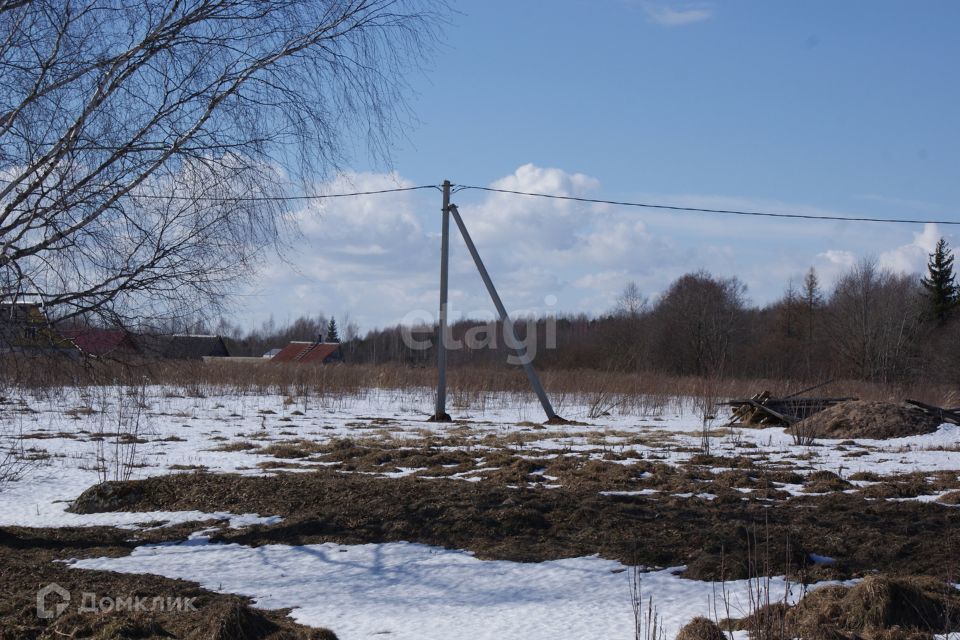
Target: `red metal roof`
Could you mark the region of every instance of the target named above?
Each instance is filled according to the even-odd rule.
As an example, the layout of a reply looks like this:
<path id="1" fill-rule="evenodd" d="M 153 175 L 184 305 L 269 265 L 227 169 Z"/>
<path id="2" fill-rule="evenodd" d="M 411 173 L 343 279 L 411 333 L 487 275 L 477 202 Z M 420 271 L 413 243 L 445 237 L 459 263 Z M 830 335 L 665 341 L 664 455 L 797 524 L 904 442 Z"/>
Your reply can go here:
<path id="1" fill-rule="evenodd" d="M 339 350 L 340 344 L 336 343 L 297 342 L 291 342 L 278 353 L 271 361 L 280 362 L 322 363 L 329 357 Z"/>
<path id="2" fill-rule="evenodd" d="M 90 355 L 101 356 L 117 351 L 137 351 L 136 346 L 127 332 L 121 329 L 103 329 L 86 328 L 82 329 L 66 329 L 58 331 L 62 336 L 68 339 L 82 351 Z"/>
<path id="3" fill-rule="evenodd" d="M 340 347 L 340 343 L 320 343 L 314 347 L 298 361 L 308 363 L 323 363 L 329 357 L 338 351 Z"/>

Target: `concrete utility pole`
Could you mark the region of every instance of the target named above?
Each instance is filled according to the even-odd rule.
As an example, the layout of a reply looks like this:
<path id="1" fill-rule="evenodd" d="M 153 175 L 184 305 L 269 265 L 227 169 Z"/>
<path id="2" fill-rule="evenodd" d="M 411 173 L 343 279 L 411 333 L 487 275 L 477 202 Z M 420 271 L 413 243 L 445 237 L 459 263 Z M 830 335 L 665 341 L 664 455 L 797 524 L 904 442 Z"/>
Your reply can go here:
<path id="1" fill-rule="evenodd" d="M 435 412 L 431 420 L 437 422 L 451 422 L 451 417 L 445 412 L 446 396 L 446 366 L 447 346 L 446 342 L 447 330 L 449 232 L 450 204 L 450 192 L 451 184 L 449 180 L 444 180 L 443 185 L 441 259 L 440 282 L 440 297 L 437 348 L 438 382 Z"/>
<path id="2" fill-rule="evenodd" d="M 511 320 L 477 250 L 456 206 L 450 203 L 450 190 L 452 185 L 448 179 L 442 184 L 443 190 L 441 255 L 440 288 L 440 299 L 437 352 L 438 382 L 435 413 L 429 420 L 433 422 L 450 422 L 451 418 L 445 409 L 446 400 L 447 324 L 449 239 L 449 222 L 452 215 L 502 321 L 506 335 L 510 338 L 509 346 L 515 350 L 524 368 L 529 381 L 546 414 L 548 423 L 562 423 L 567 422 L 555 413 L 529 357 L 525 345 L 518 340 Z"/>

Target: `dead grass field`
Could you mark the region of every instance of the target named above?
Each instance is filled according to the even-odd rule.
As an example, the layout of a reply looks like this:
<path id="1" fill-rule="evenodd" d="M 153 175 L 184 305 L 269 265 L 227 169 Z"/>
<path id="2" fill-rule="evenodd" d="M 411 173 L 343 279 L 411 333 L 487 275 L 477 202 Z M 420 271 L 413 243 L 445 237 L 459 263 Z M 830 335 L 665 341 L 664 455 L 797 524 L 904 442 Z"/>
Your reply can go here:
<path id="1" fill-rule="evenodd" d="M 180 542 L 197 529 L 209 529 L 211 541 L 251 546 L 409 542 L 473 551 L 479 558 L 531 562 L 594 555 L 648 568 L 684 566 L 686 579 L 719 582 L 785 575 L 800 586 L 822 580 L 869 579 L 881 572 L 887 582 L 870 582 L 879 602 L 919 602 L 904 584 L 916 584 L 925 607 L 942 584 L 956 583 L 960 574 L 960 466 L 919 470 L 896 461 L 916 451 L 913 446 L 847 439 L 794 447 L 786 438 L 775 444 L 698 409 L 680 408 L 678 393 L 696 408 L 697 398 L 721 399 L 791 386 L 773 381 L 737 380 L 708 390 L 702 381 L 592 372 L 545 372 L 544 379 L 559 407 L 578 406 L 586 415 L 580 423 L 546 427 L 531 416 L 495 419 L 526 385 L 524 379 L 491 371 L 461 370 L 451 376 L 451 404 L 469 416 L 438 429 L 413 412 L 348 409 L 347 397 L 367 398 L 372 389 L 390 389 L 390 402 L 410 396 L 415 404 L 429 401 L 433 372 L 386 367 L 275 368 L 256 363 L 252 368 L 235 365 L 190 365 L 153 372 L 167 382 L 159 402 L 144 404 L 148 419 L 174 428 L 129 433 L 106 424 L 97 402 L 62 404 L 57 386 L 29 388 L 34 398 L 49 397 L 47 410 L 35 401 L 4 399 L 0 411 L 7 419 L 30 420 L 55 410 L 65 422 L 23 432 L 24 454 L 40 465 L 58 456 L 57 442 L 79 447 L 107 442 L 119 447 L 185 447 L 203 453 L 203 459 L 152 463 L 166 468 L 141 479 L 94 484 L 71 504 L 72 513 L 183 511 L 276 514 L 281 522 L 231 530 L 222 520 L 141 529 L 0 527 L 0 638 L 116 637 L 253 638 L 331 638 L 331 632 L 295 625 L 284 612 L 251 608 L 249 599 L 212 592 L 183 581 L 66 568 L 62 559 L 125 555 L 145 543 Z M 769 609 L 767 618 L 725 623 L 728 628 L 752 629 L 777 621 L 781 634 L 767 633 L 766 638 L 924 637 L 960 626 L 949 611 L 928 624 L 907 621 L 918 635 L 894 635 L 900 617 L 856 618 L 854 608 L 869 609 L 863 591 L 833 590 L 794 608 Z M 34 616 L 36 586 L 53 581 L 75 590 L 107 590 L 122 597 L 155 591 L 198 598 L 199 611 L 187 618 L 136 615 L 64 617 L 49 625 Z M 886 400 L 908 393 L 935 403 L 952 397 L 949 390 L 934 390 L 936 397 L 898 388 L 838 382 L 836 393 Z M 240 461 L 234 474 L 209 468 L 218 454 Z M 224 397 L 275 397 L 274 404 L 230 405 Z M 687 413 L 663 425 L 661 416 L 676 409 Z M 679 423 L 693 420 L 704 427 L 693 432 Z M 146 461 L 130 459 L 137 469 L 151 469 Z M 945 460 L 951 445 L 937 441 Z M 878 462 L 848 470 L 867 458 Z M 835 635 L 814 633 L 817 624 Z M 107 368 L 81 375 L 105 376 Z"/>
<path id="2" fill-rule="evenodd" d="M 238 393 L 276 393 L 289 396 L 292 404 L 304 397 L 358 393 L 371 388 L 410 389 L 430 388 L 436 384 L 435 369 L 394 365 L 361 365 L 347 364 L 331 366 L 285 365 L 267 361 L 232 363 L 227 360 L 207 363 L 174 361 L 110 362 L 79 362 L 41 357 L 33 360 L 19 361 L 3 359 L 0 365 L 0 383 L 27 389 L 37 389 L 121 383 L 126 384 L 171 384 L 183 388 L 188 394 L 211 395 L 229 389 Z M 591 396 L 599 412 L 616 409 L 621 403 L 665 403 L 678 396 L 714 399 L 749 397 L 765 389 L 776 395 L 786 395 L 824 381 L 730 378 L 721 380 L 673 376 L 652 372 L 614 372 L 583 369 L 579 370 L 547 370 L 539 372 L 545 387 L 560 406 L 568 396 Z M 448 370 L 449 401 L 454 408 L 480 402 L 492 392 L 528 392 L 529 384 L 522 370 L 515 367 L 493 368 L 462 367 Z M 818 391 L 832 396 L 898 402 L 908 397 L 940 406 L 960 406 L 960 395 L 955 386 L 944 384 L 883 384 L 852 380 L 836 380 Z"/>

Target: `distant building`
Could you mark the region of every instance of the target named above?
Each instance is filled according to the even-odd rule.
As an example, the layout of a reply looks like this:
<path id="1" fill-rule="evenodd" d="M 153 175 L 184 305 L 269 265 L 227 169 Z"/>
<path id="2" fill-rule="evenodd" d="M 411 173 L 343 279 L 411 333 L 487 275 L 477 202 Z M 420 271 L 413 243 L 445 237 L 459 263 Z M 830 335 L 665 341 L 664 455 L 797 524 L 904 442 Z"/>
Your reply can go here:
<path id="1" fill-rule="evenodd" d="M 40 305 L 33 303 L 0 303 L 0 353 L 44 353 L 59 352 L 76 354 L 73 344 L 59 335 L 51 326 Z"/>
<path id="2" fill-rule="evenodd" d="M 283 350 L 280 348 L 274 348 L 264 353 L 262 357 L 265 359 L 270 359 L 274 357 L 279 354 Z"/>
<path id="3" fill-rule="evenodd" d="M 71 342 L 85 355 L 98 357 L 140 354 L 141 350 L 130 333 L 122 329 L 84 328 L 59 330 L 60 335 Z"/>
<path id="4" fill-rule="evenodd" d="M 222 337 L 213 335 L 142 335 L 137 338 L 137 342 L 144 355 L 148 357 L 183 360 L 198 360 L 207 357 L 229 357 L 230 353 Z"/>
<path id="5" fill-rule="evenodd" d="M 290 343 L 271 358 L 271 362 L 294 363 L 304 363 L 325 364 L 343 361 L 340 342 L 303 342 L 295 341 Z"/>

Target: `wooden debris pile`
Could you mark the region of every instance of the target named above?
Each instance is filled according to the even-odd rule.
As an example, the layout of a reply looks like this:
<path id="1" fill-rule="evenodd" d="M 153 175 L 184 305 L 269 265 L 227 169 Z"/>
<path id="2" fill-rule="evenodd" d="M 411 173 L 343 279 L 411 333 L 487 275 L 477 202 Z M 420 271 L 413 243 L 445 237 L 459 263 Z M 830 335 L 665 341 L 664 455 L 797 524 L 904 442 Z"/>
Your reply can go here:
<path id="1" fill-rule="evenodd" d="M 940 423 L 948 423 L 960 425 L 960 407 L 949 409 L 943 408 L 913 400 L 907 399 L 905 403 L 921 410 L 928 414 L 933 416 L 939 419 Z"/>
<path id="2" fill-rule="evenodd" d="M 800 421 L 840 403 L 858 400 L 852 397 L 800 397 L 796 394 L 780 398 L 772 396 L 768 390 L 748 398 L 731 400 L 721 404 L 732 407 L 730 425 L 739 423 L 748 426 L 774 426 L 789 427 Z M 939 420 L 939 424 L 948 423 L 960 425 L 960 408 L 943 408 L 908 399 L 905 403 Z"/>
<path id="3" fill-rule="evenodd" d="M 790 396 L 783 398 L 773 398 L 768 390 L 747 399 L 733 400 L 723 403 L 731 407 L 732 417 L 730 424 L 739 423 L 750 426 L 780 426 L 787 427 L 809 416 L 824 410 L 838 403 L 857 399 L 848 397 L 838 398 L 819 398 Z"/>

